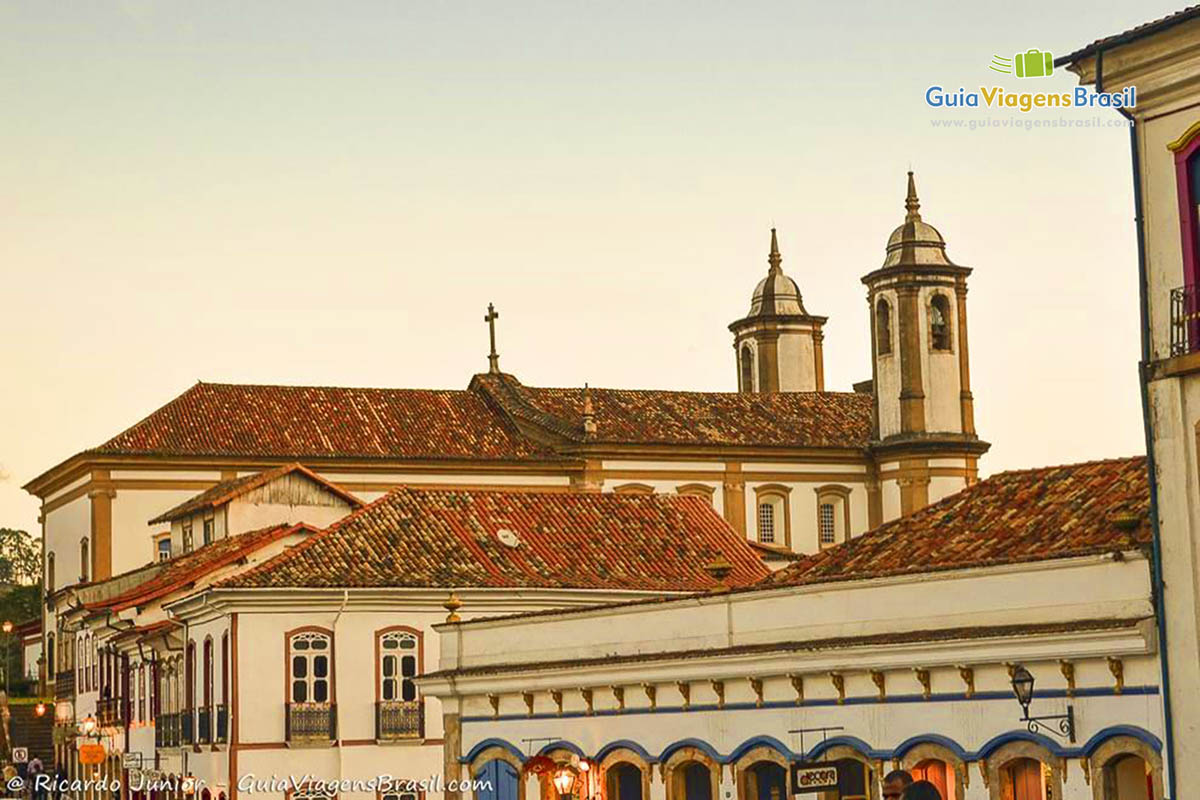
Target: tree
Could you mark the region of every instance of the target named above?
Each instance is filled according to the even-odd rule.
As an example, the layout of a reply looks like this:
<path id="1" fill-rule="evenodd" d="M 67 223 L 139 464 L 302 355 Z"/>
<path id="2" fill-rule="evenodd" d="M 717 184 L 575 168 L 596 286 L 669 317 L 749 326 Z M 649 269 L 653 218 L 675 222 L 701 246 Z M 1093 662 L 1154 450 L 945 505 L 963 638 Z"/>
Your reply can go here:
<path id="1" fill-rule="evenodd" d="M 0 527 L 0 584 L 22 585 L 26 586 L 40 584 L 42 573 L 42 563 L 40 546 L 26 531 Z"/>

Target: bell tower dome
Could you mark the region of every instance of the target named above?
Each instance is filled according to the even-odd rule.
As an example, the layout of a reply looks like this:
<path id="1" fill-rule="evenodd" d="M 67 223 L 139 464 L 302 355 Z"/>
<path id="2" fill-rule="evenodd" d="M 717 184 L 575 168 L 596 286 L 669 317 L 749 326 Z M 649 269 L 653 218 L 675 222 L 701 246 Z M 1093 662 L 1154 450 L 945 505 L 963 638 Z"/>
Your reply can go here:
<path id="1" fill-rule="evenodd" d="M 966 298 L 970 268 L 954 264 L 945 253 L 945 241 L 937 229 L 922 219 L 913 173 L 909 171 L 904 221 L 889 236 L 883 265 L 863 278 L 871 311 L 873 382 L 876 427 L 871 447 L 879 477 L 870 508 L 873 525 L 911 513 L 976 481 L 978 459 L 990 446 L 976 437 L 969 374 Z"/>
<path id="2" fill-rule="evenodd" d="M 822 327 L 828 318 L 810 315 L 804 307 L 800 291 L 795 281 L 783 273 L 776 230 L 772 227 L 767 275 L 755 287 L 748 316 L 733 322 L 728 329 L 733 333 L 739 391 L 745 393 L 758 392 L 824 391 Z"/>

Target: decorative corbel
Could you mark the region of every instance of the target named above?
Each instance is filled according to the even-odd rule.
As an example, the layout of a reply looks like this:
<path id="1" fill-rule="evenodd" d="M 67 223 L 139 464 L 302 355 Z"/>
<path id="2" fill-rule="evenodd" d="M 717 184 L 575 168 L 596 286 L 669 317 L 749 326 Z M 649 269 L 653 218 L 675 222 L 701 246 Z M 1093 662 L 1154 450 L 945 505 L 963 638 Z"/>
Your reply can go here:
<path id="1" fill-rule="evenodd" d="M 1119 695 L 1123 693 L 1124 685 L 1124 670 L 1123 661 L 1119 658 L 1113 657 L 1109 657 L 1107 661 L 1109 669 L 1115 680 L 1114 693 Z"/>
<path id="2" fill-rule="evenodd" d="M 916 677 L 922 688 L 922 694 L 924 700 L 931 700 L 931 681 L 930 670 L 923 668 L 915 668 L 914 671 Z"/>
<path id="3" fill-rule="evenodd" d="M 594 697 L 592 688 L 581 687 L 579 690 L 582 698 L 586 706 L 586 714 L 589 716 L 593 715 L 594 711 Z"/>
<path id="4" fill-rule="evenodd" d="M 683 708 L 686 710 L 690 708 L 690 683 L 686 681 L 678 681 L 676 685 L 683 702 Z"/>
<path id="5" fill-rule="evenodd" d="M 649 683 L 643 683 L 642 686 L 649 703 L 650 710 L 656 710 L 656 685 Z"/>
<path id="6" fill-rule="evenodd" d="M 838 694 L 838 698 L 837 702 L 839 705 L 844 704 L 845 698 L 845 688 L 844 677 L 841 672 L 831 671 L 829 674 L 832 684 Z"/>
<path id="7" fill-rule="evenodd" d="M 803 675 L 797 673 L 793 673 L 788 676 L 792 686 L 796 694 L 796 704 L 801 705 L 804 701 L 804 680 Z"/>
<path id="8" fill-rule="evenodd" d="M 1070 660 L 1060 659 L 1059 664 L 1061 672 L 1067 683 L 1066 693 L 1067 697 L 1074 697 L 1076 687 L 1075 666 Z"/>
<path id="9" fill-rule="evenodd" d="M 751 677 L 748 679 L 751 687 L 756 697 L 756 707 L 761 707 L 763 704 L 763 681 L 759 678 Z"/>
<path id="10" fill-rule="evenodd" d="M 531 692 L 526 691 L 521 693 L 526 706 L 528 716 L 532 716 L 534 712 L 534 694 Z"/>
<path id="11" fill-rule="evenodd" d="M 965 695 L 966 699 L 971 699 L 975 693 L 975 675 L 973 667 L 964 665 L 960 665 L 958 669 L 960 677 L 966 686 Z"/>
<path id="12" fill-rule="evenodd" d="M 984 788 L 989 788 L 989 776 L 988 763 L 985 757 L 977 762 L 981 776 Z"/>
<path id="13" fill-rule="evenodd" d="M 1016 662 L 1004 662 L 1005 667 L 1010 681 L 1012 681 L 1014 677 L 1017 666 Z"/>
<path id="14" fill-rule="evenodd" d="M 882 671 L 872 670 L 870 674 L 871 679 L 878 691 L 878 698 L 881 702 L 886 700 L 886 680 L 885 675 Z"/>
<path id="15" fill-rule="evenodd" d="M 719 680 L 712 680 L 711 683 L 712 688 L 717 697 L 717 705 L 719 709 L 723 709 L 725 704 L 725 686 L 723 681 Z"/>
<path id="16" fill-rule="evenodd" d="M 561 716 L 563 712 L 563 692 L 560 690 L 551 690 L 550 694 L 557 708 L 557 713 Z"/>
<path id="17" fill-rule="evenodd" d="M 614 685 L 610 687 L 618 707 L 618 711 L 625 711 L 625 692 L 624 687 L 618 685 Z"/>
<path id="18" fill-rule="evenodd" d="M 1086 756 L 1082 756 L 1079 761 L 1083 774 L 1085 784 L 1090 785 L 1091 774 L 1090 765 L 1090 759 Z"/>
<path id="19" fill-rule="evenodd" d="M 487 696 L 493 712 L 493 719 L 497 719 L 499 715 L 500 697 L 498 694 L 488 694 Z"/>

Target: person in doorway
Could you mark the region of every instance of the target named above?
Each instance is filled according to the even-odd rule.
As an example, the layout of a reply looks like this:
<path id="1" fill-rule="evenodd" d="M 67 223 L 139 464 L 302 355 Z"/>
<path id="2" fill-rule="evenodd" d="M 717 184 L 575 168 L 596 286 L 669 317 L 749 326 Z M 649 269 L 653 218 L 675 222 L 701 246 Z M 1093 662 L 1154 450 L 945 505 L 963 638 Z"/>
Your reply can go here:
<path id="1" fill-rule="evenodd" d="M 26 774 L 27 782 L 33 800 L 45 800 L 45 788 L 39 785 L 39 778 L 44 771 L 44 767 L 43 763 L 39 757 L 35 756 L 28 763 Z"/>
<path id="2" fill-rule="evenodd" d="M 915 781 L 912 776 L 907 770 L 897 769 L 886 774 L 883 779 L 882 784 L 882 794 L 883 800 L 900 800 L 905 789 Z"/>
<path id="3" fill-rule="evenodd" d="M 942 796 L 934 784 L 926 780 L 923 780 L 912 783 L 904 789 L 901 795 L 901 800 L 943 800 Z"/>

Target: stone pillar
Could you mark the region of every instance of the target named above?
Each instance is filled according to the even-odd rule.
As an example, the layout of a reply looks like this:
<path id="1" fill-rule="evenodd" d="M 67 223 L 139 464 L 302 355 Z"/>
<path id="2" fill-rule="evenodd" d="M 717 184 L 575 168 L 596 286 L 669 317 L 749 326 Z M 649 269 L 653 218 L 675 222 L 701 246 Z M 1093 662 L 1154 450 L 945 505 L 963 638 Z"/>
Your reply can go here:
<path id="1" fill-rule="evenodd" d="M 762 332 L 757 335 L 757 355 L 760 392 L 776 392 L 780 391 L 779 378 L 778 349 L 778 333 L 772 333 Z"/>
<path id="2" fill-rule="evenodd" d="M 925 415 L 922 373 L 922 356 L 920 342 L 920 319 L 917 286 L 903 286 L 898 289 L 901 382 L 900 405 L 902 433 L 924 432 L 925 428 Z"/>
<path id="3" fill-rule="evenodd" d="M 462 772 L 460 760 L 462 753 L 462 736 L 460 715 L 456 713 L 443 713 L 444 739 L 443 751 L 444 759 L 443 776 L 447 786 L 446 790 L 443 795 L 444 800 L 461 800 L 462 792 L 458 789 L 450 790 L 449 785 L 451 781 L 460 781 Z"/>
<path id="4" fill-rule="evenodd" d="M 92 474 L 92 489 L 87 493 L 91 503 L 91 539 L 89 548 L 91 561 L 89 579 L 93 581 L 103 580 L 112 576 L 112 501 L 116 494 L 109 483 L 109 474 L 107 470 L 94 470 Z"/>
<path id="5" fill-rule="evenodd" d="M 968 336 L 966 302 L 967 288 L 965 278 L 960 276 L 956 282 L 955 290 L 957 305 L 957 328 L 960 386 L 961 425 L 963 434 L 976 434 L 973 413 L 973 397 L 970 386 Z"/>
<path id="6" fill-rule="evenodd" d="M 744 536 L 746 532 L 745 486 L 740 463 L 727 463 L 723 483 L 723 507 L 725 519 L 733 529 Z"/>
<path id="7" fill-rule="evenodd" d="M 819 328 L 815 328 L 812 333 L 814 354 L 815 390 L 819 392 L 824 391 L 825 387 L 823 371 L 823 331 Z"/>

